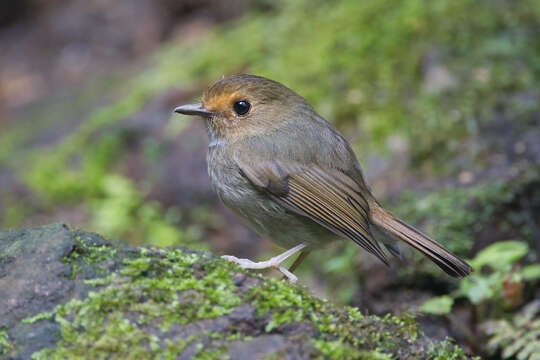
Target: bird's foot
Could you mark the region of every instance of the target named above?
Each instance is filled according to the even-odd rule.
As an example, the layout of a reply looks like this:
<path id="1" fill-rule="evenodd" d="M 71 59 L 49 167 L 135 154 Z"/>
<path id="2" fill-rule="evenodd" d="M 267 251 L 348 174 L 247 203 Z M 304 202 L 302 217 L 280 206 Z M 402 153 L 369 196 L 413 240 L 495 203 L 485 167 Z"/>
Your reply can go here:
<path id="1" fill-rule="evenodd" d="M 245 269 L 257 269 L 274 268 L 279 271 L 287 277 L 292 283 L 296 282 L 298 278 L 291 272 L 281 265 L 282 262 L 297 252 L 301 250 L 307 246 L 306 244 L 302 243 L 288 250 L 283 253 L 272 258 L 268 260 L 259 262 L 254 262 L 248 259 L 241 259 L 234 256 L 229 255 L 225 255 L 220 258 L 233 262 L 237 264 L 241 267 Z"/>

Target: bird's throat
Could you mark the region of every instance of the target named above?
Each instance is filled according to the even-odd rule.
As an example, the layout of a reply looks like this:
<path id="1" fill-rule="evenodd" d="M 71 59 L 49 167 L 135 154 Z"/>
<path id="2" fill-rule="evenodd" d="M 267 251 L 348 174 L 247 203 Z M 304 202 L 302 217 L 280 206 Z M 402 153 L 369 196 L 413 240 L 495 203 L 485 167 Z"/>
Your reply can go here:
<path id="1" fill-rule="evenodd" d="M 212 128 L 211 119 L 206 122 L 207 127 L 207 131 L 210 142 L 208 147 L 211 148 L 218 146 L 224 145 L 227 141 L 221 136 L 218 135 L 213 127 Z"/>

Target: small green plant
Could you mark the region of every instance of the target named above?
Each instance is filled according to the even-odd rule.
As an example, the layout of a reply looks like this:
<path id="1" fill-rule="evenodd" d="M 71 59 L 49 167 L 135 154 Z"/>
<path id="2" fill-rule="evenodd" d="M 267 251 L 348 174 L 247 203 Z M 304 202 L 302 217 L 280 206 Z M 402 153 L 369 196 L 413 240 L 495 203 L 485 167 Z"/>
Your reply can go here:
<path id="1" fill-rule="evenodd" d="M 455 300 L 461 298 L 467 298 L 474 306 L 490 301 L 511 305 L 512 299 L 505 295 L 505 285 L 537 280 L 540 276 L 540 266 L 536 264 L 523 267 L 519 269 L 514 266 L 530 249 L 526 243 L 515 241 L 505 241 L 493 244 L 480 252 L 470 263 L 475 271 L 469 276 L 460 282 L 460 287 L 452 293 L 430 299 L 423 304 L 422 308 L 423 312 L 441 315 L 450 313 Z"/>
<path id="2" fill-rule="evenodd" d="M 486 352 L 493 352 L 498 348 L 503 348 L 503 358 L 509 358 L 519 353 L 516 359 L 523 360 L 535 359 L 529 355 L 540 346 L 538 340 L 534 346 L 529 343 L 531 336 L 537 339 L 540 335 L 540 321 L 530 321 L 533 310 L 523 310 L 525 315 L 516 315 L 512 313 L 524 300 L 523 291 L 527 283 L 536 282 L 540 277 L 540 265 L 536 264 L 520 267 L 518 263 L 530 250 L 526 243 L 515 241 L 505 241 L 493 244 L 481 251 L 477 255 L 470 263 L 474 267 L 474 272 L 460 282 L 459 288 L 449 294 L 432 298 L 423 304 L 422 309 L 425 313 L 445 316 L 466 337 L 477 351 Z M 456 300 L 466 299 L 471 304 L 470 309 L 472 318 L 476 319 L 477 323 L 484 323 L 484 326 L 477 327 L 475 322 L 469 329 L 451 315 Z M 492 340 L 485 346 L 478 340 L 486 334 L 492 336 Z M 500 320 L 509 316 L 516 316 L 512 321 Z M 533 335 L 525 335 L 530 330 Z M 523 341 L 524 337 L 529 340 Z"/>
<path id="3" fill-rule="evenodd" d="M 536 360 L 540 359 L 540 300 L 535 300 L 523 308 L 519 313 L 509 320 L 493 320 L 485 322 L 482 326 L 483 331 L 491 337 L 487 345 L 489 352 L 494 353 L 499 350 L 503 359 L 508 359 L 514 357 L 520 360 Z"/>

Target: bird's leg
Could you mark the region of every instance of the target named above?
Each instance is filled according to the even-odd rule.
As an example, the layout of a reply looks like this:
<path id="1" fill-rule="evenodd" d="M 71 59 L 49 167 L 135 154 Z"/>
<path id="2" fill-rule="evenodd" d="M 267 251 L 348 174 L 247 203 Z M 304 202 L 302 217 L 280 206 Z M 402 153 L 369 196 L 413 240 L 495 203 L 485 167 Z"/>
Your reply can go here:
<path id="1" fill-rule="evenodd" d="M 305 259 L 305 258 L 309 255 L 310 251 L 303 250 L 305 251 L 301 251 L 301 252 L 294 262 L 290 267 L 288 270 L 292 273 L 293 273 L 296 269 Z"/>
<path id="2" fill-rule="evenodd" d="M 282 273 L 293 283 L 297 281 L 297 277 L 291 272 L 281 265 L 282 262 L 297 252 L 301 250 L 307 246 L 306 244 L 302 243 L 268 260 L 260 262 L 254 262 L 248 259 L 240 259 L 234 256 L 226 255 L 222 256 L 222 258 L 237 264 L 243 268 L 248 269 L 263 269 L 272 267 L 278 270 Z"/>
<path id="3" fill-rule="evenodd" d="M 294 262 L 289 268 L 288 271 L 291 273 L 293 273 L 298 266 L 302 263 L 305 258 L 309 255 L 310 251 L 301 251 L 301 252 Z M 287 277 L 286 274 L 283 278 Z"/>

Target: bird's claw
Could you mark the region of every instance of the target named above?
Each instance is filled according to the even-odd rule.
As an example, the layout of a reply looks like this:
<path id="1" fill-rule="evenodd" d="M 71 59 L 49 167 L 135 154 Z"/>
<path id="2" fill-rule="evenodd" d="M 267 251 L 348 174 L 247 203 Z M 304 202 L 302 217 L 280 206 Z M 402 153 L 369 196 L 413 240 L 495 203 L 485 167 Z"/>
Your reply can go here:
<path id="1" fill-rule="evenodd" d="M 284 267 L 280 265 L 281 261 L 275 261 L 279 259 L 273 258 L 269 260 L 260 262 L 254 262 L 248 259 L 242 258 L 238 258 L 234 256 L 230 255 L 224 255 L 220 258 L 235 263 L 241 267 L 245 269 L 258 269 L 273 268 L 281 272 L 285 276 L 286 276 L 291 283 L 295 283 L 298 279 L 294 274 L 289 271 Z"/>
<path id="2" fill-rule="evenodd" d="M 260 263 L 257 263 L 252 261 L 248 259 L 242 258 L 238 258 L 234 256 L 230 255 L 225 255 L 221 256 L 221 258 L 226 260 L 237 264 L 243 268 L 248 269 L 254 269 L 261 268 L 256 266 Z"/>

